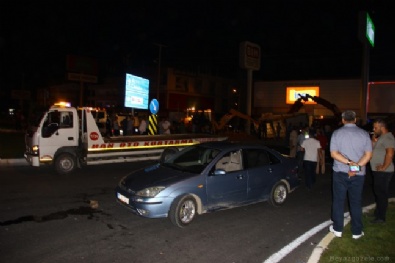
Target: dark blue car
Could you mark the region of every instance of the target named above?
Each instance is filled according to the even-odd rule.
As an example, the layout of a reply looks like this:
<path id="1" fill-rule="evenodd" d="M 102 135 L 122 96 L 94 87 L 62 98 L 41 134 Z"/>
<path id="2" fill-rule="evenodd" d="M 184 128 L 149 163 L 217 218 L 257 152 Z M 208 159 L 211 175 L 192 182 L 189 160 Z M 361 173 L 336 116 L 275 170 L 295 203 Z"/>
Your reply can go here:
<path id="1" fill-rule="evenodd" d="M 168 217 L 175 226 L 184 227 L 191 223 L 196 215 L 255 203 L 264 201 L 268 201 L 275 206 L 280 206 L 285 202 L 288 196 L 300 183 L 297 173 L 297 161 L 259 143 L 245 143 L 224 141 L 222 142 L 211 142 L 199 144 L 185 148 L 167 158 L 162 158 L 162 162 L 132 172 L 121 180 L 116 188 L 116 197 L 118 202 L 128 208 L 134 213 L 143 217 L 154 218 Z"/>

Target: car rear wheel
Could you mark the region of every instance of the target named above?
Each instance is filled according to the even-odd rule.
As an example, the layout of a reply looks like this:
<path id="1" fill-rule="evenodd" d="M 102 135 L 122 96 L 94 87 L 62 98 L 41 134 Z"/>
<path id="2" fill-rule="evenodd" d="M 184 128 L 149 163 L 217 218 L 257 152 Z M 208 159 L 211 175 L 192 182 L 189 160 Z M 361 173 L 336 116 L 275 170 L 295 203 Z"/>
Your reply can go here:
<path id="1" fill-rule="evenodd" d="M 170 209 L 169 216 L 170 220 L 174 225 L 179 227 L 182 228 L 187 226 L 192 222 L 196 215 L 197 211 L 197 207 L 195 199 L 191 196 L 186 195 L 188 196 L 182 196 L 175 199 Z"/>
<path id="2" fill-rule="evenodd" d="M 288 196 L 288 189 L 284 182 L 278 182 L 272 189 L 270 199 L 270 203 L 274 206 L 281 206 L 286 200 Z"/>
<path id="3" fill-rule="evenodd" d="M 75 156 L 69 153 L 61 153 L 55 160 L 55 164 L 54 162 L 56 172 L 60 174 L 65 174 L 72 173 L 76 168 L 76 160 Z"/>

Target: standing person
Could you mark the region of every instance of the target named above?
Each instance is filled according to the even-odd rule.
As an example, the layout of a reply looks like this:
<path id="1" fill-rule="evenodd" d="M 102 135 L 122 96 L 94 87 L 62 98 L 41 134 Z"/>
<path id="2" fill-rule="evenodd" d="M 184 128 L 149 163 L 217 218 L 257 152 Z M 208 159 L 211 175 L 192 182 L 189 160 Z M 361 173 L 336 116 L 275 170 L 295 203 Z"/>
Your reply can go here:
<path id="1" fill-rule="evenodd" d="M 297 128 L 294 126 L 293 126 L 289 136 L 289 141 L 290 153 L 290 157 L 291 157 L 295 158 L 296 156 L 298 141 L 298 135 Z"/>
<path id="2" fill-rule="evenodd" d="M 127 116 L 119 123 L 121 123 L 121 127 L 123 132 L 123 135 L 126 136 L 127 134 L 127 122 L 128 116 Z"/>
<path id="3" fill-rule="evenodd" d="M 281 131 L 281 126 L 280 122 L 278 122 L 276 128 L 276 139 L 279 140 L 280 139 Z"/>
<path id="4" fill-rule="evenodd" d="M 127 135 L 131 135 L 133 134 L 134 118 L 133 116 L 128 116 L 127 119 Z"/>
<path id="5" fill-rule="evenodd" d="M 305 139 L 309 137 L 308 133 L 309 127 L 307 126 L 303 128 L 302 128 L 297 138 L 297 149 L 296 156 L 298 164 L 298 170 L 299 176 L 300 178 L 303 172 L 304 172 L 303 170 L 304 150 L 301 146 L 301 145 Z"/>
<path id="6" fill-rule="evenodd" d="M 394 166 L 393 161 L 395 144 L 395 140 L 393 134 L 388 129 L 386 122 L 381 119 L 377 119 L 373 125 L 374 135 L 372 136 L 373 150 L 373 155 L 370 162 L 373 178 L 373 187 L 375 196 L 376 208 L 374 212 L 375 219 L 371 223 L 384 223 L 386 220 L 386 213 L 388 205 L 389 191 L 389 184 L 394 173 Z"/>
<path id="7" fill-rule="evenodd" d="M 321 150 L 320 148 L 321 153 L 320 158 L 317 163 L 316 170 L 316 174 L 319 174 L 321 169 L 321 174 L 325 174 L 325 155 L 326 149 L 328 145 L 328 141 L 326 136 L 322 130 L 323 129 L 317 129 L 316 132 L 316 139 L 320 142 L 321 146 Z"/>
<path id="8" fill-rule="evenodd" d="M 303 165 L 305 173 L 305 183 L 308 190 L 311 190 L 313 185 L 315 184 L 316 177 L 315 175 L 315 171 L 317 164 L 318 160 L 320 159 L 322 154 L 320 142 L 315 138 L 314 137 L 312 132 L 310 132 L 309 137 L 302 142 L 301 146 L 304 150 L 304 156 Z"/>
<path id="9" fill-rule="evenodd" d="M 141 118 L 139 126 L 139 131 L 141 135 L 146 135 L 147 133 L 147 124 L 144 118 Z"/>
<path id="10" fill-rule="evenodd" d="M 169 119 L 164 119 L 162 123 L 161 124 L 163 130 L 163 134 L 171 134 L 170 128 L 171 124 L 168 120 Z"/>
<path id="11" fill-rule="evenodd" d="M 106 136 L 111 136 L 113 135 L 112 130 L 112 122 L 109 116 L 107 116 L 106 121 Z"/>
<path id="12" fill-rule="evenodd" d="M 261 138 L 265 140 L 266 138 L 267 140 L 267 123 L 264 119 L 263 122 L 262 120 L 260 124 L 261 132 Z"/>
<path id="13" fill-rule="evenodd" d="M 114 118 L 112 123 L 113 127 L 113 132 L 115 137 L 116 136 L 120 135 L 120 126 L 118 120 L 118 116 L 116 115 L 114 115 Z"/>
<path id="14" fill-rule="evenodd" d="M 140 123 L 140 118 L 136 115 L 134 115 L 133 122 L 133 132 L 134 134 L 138 134 L 140 133 L 139 129 Z"/>
<path id="15" fill-rule="evenodd" d="M 334 160 L 333 167 L 333 173 L 332 188 L 333 192 L 332 211 L 332 217 L 333 225 L 330 226 L 329 231 L 333 233 L 337 237 L 341 237 L 344 224 L 344 211 L 345 201 L 348 193 L 349 204 L 351 219 L 351 230 L 353 239 L 357 239 L 364 236 L 362 220 L 362 193 L 366 171 L 366 165 L 370 160 L 372 156 L 372 144 L 368 133 L 364 130 L 356 126 L 356 112 L 348 110 L 342 113 L 342 120 L 343 126 L 333 132 L 330 143 L 330 150 L 331 156 Z"/>

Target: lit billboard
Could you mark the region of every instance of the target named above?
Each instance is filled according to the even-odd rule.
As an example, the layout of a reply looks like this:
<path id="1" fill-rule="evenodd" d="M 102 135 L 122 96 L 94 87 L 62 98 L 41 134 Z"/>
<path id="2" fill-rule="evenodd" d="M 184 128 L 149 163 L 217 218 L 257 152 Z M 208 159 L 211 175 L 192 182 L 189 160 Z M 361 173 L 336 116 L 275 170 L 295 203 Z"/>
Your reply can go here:
<path id="1" fill-rule="evenodd" d="M 310 94 L 309 95 L 314 97 L 315 96 L 319 97 L 319 87 L 315 86 L 311 86 L 307 87 L 287 87 L 286 92 L 286 103 L 289 104 L 294 104 L 296 100 L 300 98 L 300 96 L 306 96 L 306 94 Z M 317 103 L 309 99 L 308 101 L 303 104 L 317 104 Z"/>
<path id="2" fill-rule="evenodd" d="M 148 109 L 149 99 L 149 80 L 144 78 L 132 75 L 133 74 L 126 74 L 125 91 L 125 95 L 124 106 L 127 107 L 141 109 Z"/>

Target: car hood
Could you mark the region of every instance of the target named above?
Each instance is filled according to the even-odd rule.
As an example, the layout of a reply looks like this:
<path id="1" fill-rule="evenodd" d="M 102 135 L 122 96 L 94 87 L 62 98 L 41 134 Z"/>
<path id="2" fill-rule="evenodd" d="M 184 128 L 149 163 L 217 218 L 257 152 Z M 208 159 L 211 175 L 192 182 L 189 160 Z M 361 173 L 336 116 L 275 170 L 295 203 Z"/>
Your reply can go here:
<path id="1" fill-rule="evenodd" d="M 199 176 L 199 174 L 195 174 L 166 167 L 162 166 L 159 164 L 154 164 L 156 165 L 149 166 L 143 169 L 137 170 L 131 173 L 125 177 L 121 183 L 124 186 L 132 190 L 140 190 L 152 186 L 167 186 L 176 182 L 182 181 L 195 176 Z"/>

